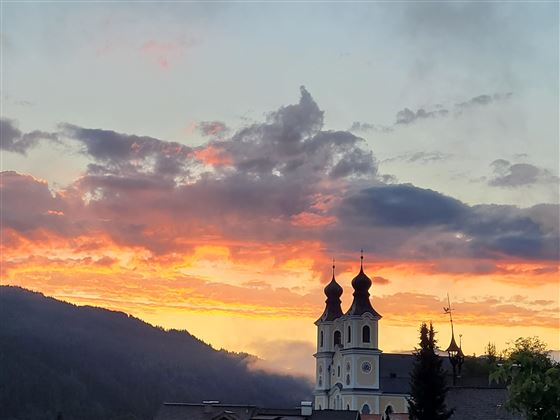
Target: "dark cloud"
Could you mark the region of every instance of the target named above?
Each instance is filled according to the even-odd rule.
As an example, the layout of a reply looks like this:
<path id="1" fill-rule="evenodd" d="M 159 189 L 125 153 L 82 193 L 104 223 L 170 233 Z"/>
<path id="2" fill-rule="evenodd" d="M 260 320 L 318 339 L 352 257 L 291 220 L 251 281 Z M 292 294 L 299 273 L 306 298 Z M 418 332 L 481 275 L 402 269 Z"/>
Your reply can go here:
<path id="1" fill-rule="evenodd" d="M 422 227 L 449 224 L 461 217 L 465 210 L 465 205 L 459 201 L 434 191 L 415 187 L 409 183 L 400 185 L 382 186 L 367 188 L 345 199 L 340 209 L 340 214 L 342 218 L 361 225 L 375 225 L 409 227 Z"/>
<path id="2" fill-rule="evenodd" d="M 322 131 L 323 123 L 323 114 L 309 93 L 302 86 L 300 103 L 283 107 L 269 114 L 266 122 L 251 125 L 236 132 L 229 140 L 210 143 L 210 146 L 231 159 L 231 166 L 241 173 L 257 176 L 271 175 L 317 181 L 319 177 L 327 175 L 336 178 L 356 176 L 374 178 L 377 171 L 377 164 L 372 153 L 361 148 L 362 139 L 349 132 L 341 131 Z"/>
<path id="3" fill-rule="evenodd" d="M 2 198 L 1 216 L 2 222 L 2 229 L 12 229 L 18 232 L 32 236 L 45 229 L 64 235 L 68 232 L 69 226 L 65 214 L 69 204 L 60 195 L 51 193 L 46 182 L 27 175 L 19 174 L 13 171 L 0 172 L 0 191 Z"/>
<path id="4" fill-rule="evenodd" d="M 218 121 L 200 121 L 196 126 L 199 132 L 204 136 L 216 136 L 221 135 L 227 132 L 228 128 L 225 123 Z"/>
<path id="5" fill-rule="evenodd" d="M 511 187 L 509 188 L 531 185 L 541 183 L 559 183 L 559 177 L 554 175 L 548 170 L 540 168 L 531 164 L 523 163 L 519 163 L 513 164 L 503 159 L 499 159 L 492 162 L 491 165 L 495 176 L 488 181 L 488 185 L 498 187 Z"/>
<path id="6" fill-rule="evenodd" d="M 291 219 L 300 213 L 319 219 L 326 216 L 326 209 L 312 207 L 332 193 L 327 187 L 336 188 L 351 184 L 355 179 L 376 180 L 377 165 L 372 153 L 361 148 L 362 139 L 345 131 L 322 131 L 323 113 L 306 90 L 302 87 L 300 103 L 283 107 L 269 114 L 264 122 L 250 125 L 221 140 L 212 139 L 205 145 L 192 149 L 182 145 L 150 137 L 119 133 L 109 130 L 81 128 L 67 123 L 60 126 L 63 137 L 83 145 L 82 152 L 96 161 L 88 165 L 86 173 L 67 189 L 72 195 L 81 197 L 93 221 L 82 224 L 85 233 L 94 227 L 108 232 L 117 243 L 141 245 L 157 253 L 170 252 L 184 245 L 186 236 L 205 231 L 220 231 L 229 236 L 248 238 L 286 239 L 298 235 Z M 172 232 L 165 233 L 173 225 Z M 216 156 L 221 163 L 215 163 Z"/>
<path id="7" fill-rule="evenodd" d="M 0 119 L 0 149 L 25 155 L 28 151 L 30 149 L 36 146 L 42 140 L 46 140 L 57 141 L 57 135 L 55 134 L 36 130 L 28 133 L 22 133 L 17 127 L 15 121 L 2 117 Z"/>
<path id="8" fill-rule="evenodd" d="M 514 93 L 509 92 L 507 93 L 496 93 L 492 95 L 485 94 L 474 97 L 467 101 L 460 103 L 456 104 L 455 107 L 457 110 L 461 110 L 477 106 L 483 106 L 488 105 L 494 102 L 504 101 L 510 99 Z"/>
<path id="9" fill-rule="evenodd" d="M 354 132 L 359 132 L 357 133 L 364 132 L 374 131 L 381 132 L 389 132 L 393 130 L 393 129 L 394 128 L 385 126 L 362 122 L 355 121 L 353 123 L 349 129 L 349 131 Z"/>
<path id="10" fill-rule="evenodd" d="M 424 107 L 414 110 L 407 107 L 397 112 L 395 119 L 395 123 L 391 126 L 384 126 L 366 122 L 354 122 L 349 130 L 355 132 L 368 132 L 372 131 L 383 132 L 390 132 L 400 127 L 416 123 L 422 120 L 433 119 L 451 116 L 457 117 L 468 110 L 489 105 L 493 103 L 502 102 L 508 100 L 512 97 L 513 93 L 496 93 L 491 95 L 487 94 L 479 95 L 468 100 L 458 103 L 445 106 L 440 104 L 437 104 L 431 107 Z"/>
<path id="11" fill-rule="evenodd" d="M 396 117 L 396 121 L 395 125 L 402 124 L 410 124 L 418 120 L 430 118 L 441 117 L 448 115 L 449 111 L 445 109 L 440 109 L 429 111 L 422 108 L 418 109 L 417 111 L 413 111 L 408 108 L 405 108 L 397 113 Z"/>
<path id="12" fill-rule="evenodd" d="M 449 196 L 408 184 L 387 184 L 397 179 L 378 174 L 374 154 L 363 147 L 364 141 L 349 131 L 323 131 L 323 114 L 309 93 L 302 87 L 300 101 L 271 112 L 263 122 L 251 124 L 223 138 L 212 138 L 204 145 L 194 148 L 149 137 L 118 133 L 108 130 L 82 128 L 68 124 L 60 126 L 64 136 L 79 144 L 92 160 L 84 174 L 64 191 L 51 193 L 46 183 L 24 175 L 5 173 L 2 178 L 3 204 L 6 227 L 30 236 L 35 232 L 50 231 L 56 234 L 93 236 L 101 232 L 116 243 L 145 248 L 156 254 L 183 252 L 196 244 L 209 238 L 266 243 L 316 241 L 336 254 L 368 245 L 375 255 L 400 259 L 513 258 L 555 259 L 558 253 L 558 206 L 545 205 L 523 210 L 513 206 L 470 206 Z M 432 161 L 446 157 L 436 152 L 415 152 L 402 157 L 412 162 Z"/>
<path id="13" fill-rule="evenodd" d="M 145 159 L 149 157 L 166 157 L 180 159 L 186 159 L 191 153 L 193 149 L 175 142 L 166 142 L 152 137 L 124 134 L 109 130 L 84 128 L 69 124 L 60 124 L 61 135 L 80 142 L 84 145 L 83 153 L 88 155 L 98 161 L 116 164 L 121 164 L 132 160 Z"/>
<path id="14" fill-rule="evenodd" d="M 423 119 L 442 117 L 453 115 L 457 116 L 469 109 L 488 105 L 495 102 L 504 101 L 510 99 L 513 94 L 511 93 L 496 93 L 492 95 L 482 94 L 468 100 L 446 108 L 441 105 L 436 105 L 435 109 L 429 110 L 422 108 L 415 111 L 406 108 L 397 113 L 395 126 L 401 124 L 405 125 L 413 123 Z"/>
<path id="15" fill-rule="evenodd" d="M 432 257 L 436 255 L 450 256 L 456 254 L 478 258 L 502 258 L 508 256 L 541 259 L 556 259 L 559 253 L 559 232 L 531 215 L 535 212 L 541 212 L 542 219 L 543 209 L 520 209 L 514 206 L 485 205 L 469 206 L 457 200 L 434 191 L 407 185 L 394 185 L 367 188 L 345 198 L 339 209 L 339 218 L 345 226 L 359 226 L 361 230 L 368 227 L 374 231 L 383 231 L 384 236 L 392 235 L 389 242 L 400 251 L 411 243 L 416 243 L 414 252 L 416 256 Z M 543 217 L 548 220 L 554 211 L 558 214 L 558 206 L 552 206 L 546 210 L 547 215 Z M 385 249 L 378 245 L 378 249 Z"/>
<path id="16" fill-rule="evenodd" d="M 417 151 L 415 152 L 409 152 L 396 156 L 392 158 L 386 159 L 382 162 L 403 161 L 409 163 L 419 163 L 423 164 L 432 162 L 443 161 L 449 159 L 453 155 L 444 153 L 438 151 L 432 152 Z"/>

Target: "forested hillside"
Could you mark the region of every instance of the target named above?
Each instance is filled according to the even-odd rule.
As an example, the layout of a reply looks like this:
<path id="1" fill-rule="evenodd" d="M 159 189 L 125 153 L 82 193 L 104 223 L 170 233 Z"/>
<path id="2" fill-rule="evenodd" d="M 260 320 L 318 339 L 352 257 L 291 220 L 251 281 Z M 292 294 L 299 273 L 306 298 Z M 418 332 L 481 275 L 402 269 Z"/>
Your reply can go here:
<path id="1" fill-rule="evenodd" d="M 165 331 L 126 314 L 93 307 L 80 307 L 16 287 L 1 286 L 0 291 L 0 419 L 42 420 L 105 419 L 150 419 L 163 401 L 199 402 L 206 398 L 235 403 L 251 403 L 267 406 L 290 406 L 310 397 L 311 389 L 309 384 L 300 379 L 251 371 L 247 367 L 248 355 L 216 350 L 185 331 Z"/>

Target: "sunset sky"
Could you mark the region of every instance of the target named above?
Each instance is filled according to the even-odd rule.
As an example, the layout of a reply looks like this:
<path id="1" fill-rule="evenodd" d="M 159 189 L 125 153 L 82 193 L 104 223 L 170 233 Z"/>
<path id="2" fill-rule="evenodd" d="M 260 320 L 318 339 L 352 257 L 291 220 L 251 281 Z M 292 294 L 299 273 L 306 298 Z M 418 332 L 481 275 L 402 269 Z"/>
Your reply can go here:
<path id="1" fill-rule="evenodd" d="M 381 316 L 379 347 L 386 352 L 411 350 L 416 345 L 419 322 L 433 321 L 444 349 L 451 336 L 443 307 L 449 292 L 465 354 L 480 353 L 490 340 L 500 349 L 519 336 L 539 336 L 552 349 L 560 349 L 559 214 L 559 5 L 555 2 L 523 3 L 140 3 L 2 3 L 1 190 L 1 283 L 26 287 L 66 301 L 123 311 L 160 326 L 185 329 L 217 348 L 250 352 L 264 358 L 263 367 L 310 375 L 314 368 L 315 325 L 324 305 L 323 286 L 330 280 L 332 259 L 336 257 L 336 276 L 344 289 L 343 310 L 352 300 L 350 282 L 359 270 L 360 248 L 364 249 L 365 272 L 373 279 L 372 303 Z"/>

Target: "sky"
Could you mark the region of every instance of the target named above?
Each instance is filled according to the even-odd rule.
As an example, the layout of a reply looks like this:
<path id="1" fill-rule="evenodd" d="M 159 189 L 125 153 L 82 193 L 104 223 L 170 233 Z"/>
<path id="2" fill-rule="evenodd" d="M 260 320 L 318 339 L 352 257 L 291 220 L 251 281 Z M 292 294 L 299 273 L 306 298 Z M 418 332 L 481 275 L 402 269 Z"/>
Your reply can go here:
<path id="1" fill-rule="evenodd" d="M 560 349 L 559 202 L 559 4 L 554 2 L 396 3 L 313 3 L 249 2 L 243 3 L 5 2 L 1 3 L 1 268 L 1 283 L 26 287 L 66 301 L 123 311 L 162 327 L 185 329 L 217 348 L 254 353 L 264 360 L 255 367 L 311 376 L 314 370 L 315 322 L 324 308 L 323 286 L 330 281 L 332 258 L 336 261 L 336 278 L 343 287 L 343 311 L 352 303 L 351 279 L 358 273 L 360 249 L 364 249 L 365 272 L 373 279 L 372 304 L 381 315 L 379 344 L 383 352 L 410 351 L 416 345 L 419 323 L 433 321 L 442 348 L 450 341 L 450 328 L 443 307 L 449 294 L 465 354 L 481 354 L 489 340 L 501 350 L 518 337 L 538 335 L 552 349 Z"/>

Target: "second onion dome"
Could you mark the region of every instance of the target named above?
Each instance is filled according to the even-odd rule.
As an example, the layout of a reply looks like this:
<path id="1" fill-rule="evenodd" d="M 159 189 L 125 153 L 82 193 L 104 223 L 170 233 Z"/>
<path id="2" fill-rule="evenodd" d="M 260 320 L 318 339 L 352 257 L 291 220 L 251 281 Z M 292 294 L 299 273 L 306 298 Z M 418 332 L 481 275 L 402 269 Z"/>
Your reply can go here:
<path id="1" fill-rule="evenodd" d="M 372 306 L 369 297 L 369 290 L 372 284 L 372 280 L 363 272 L 363 252 L 362 250 L 360 271 L 356 277 L 352 281 L 352 286 L 354 290 L 353 294 L 354 298 L 351 306 L 346 314 L 352 316 L 360 316 L 368 312 L 378 319 L 382 317 Z"/>

